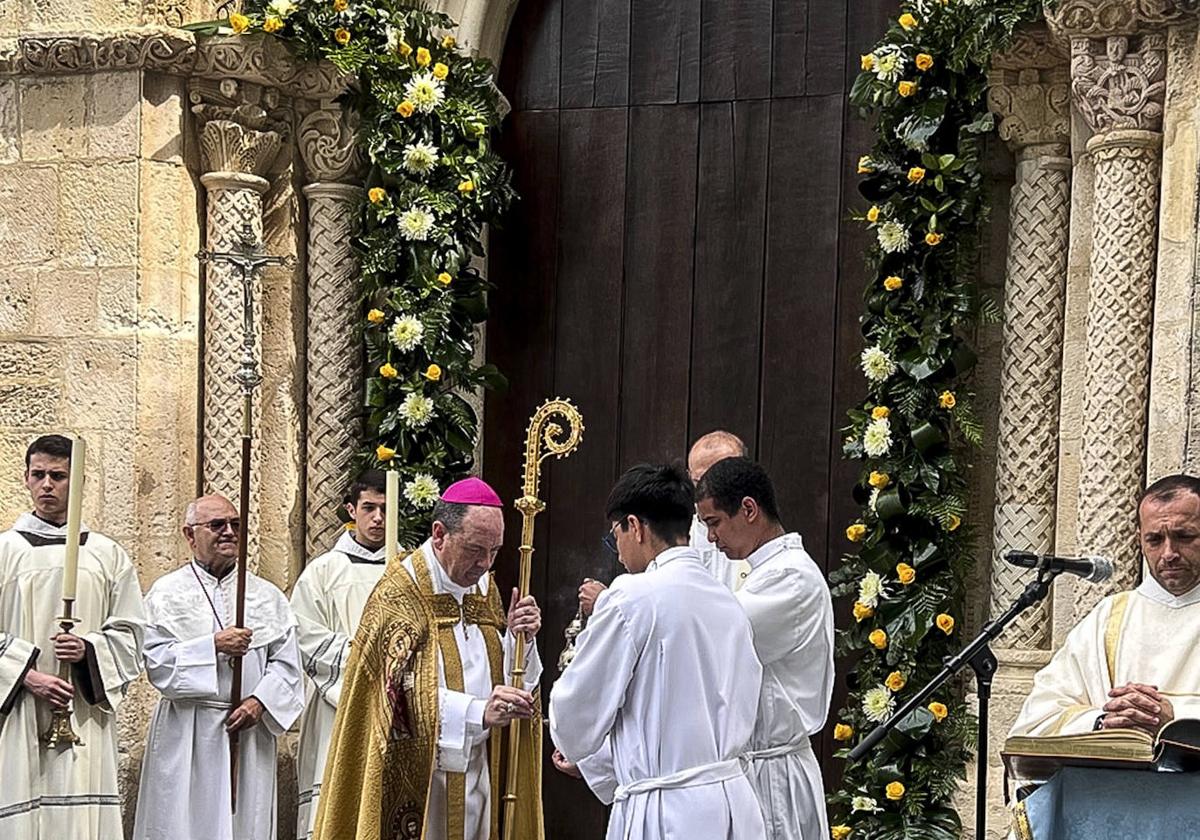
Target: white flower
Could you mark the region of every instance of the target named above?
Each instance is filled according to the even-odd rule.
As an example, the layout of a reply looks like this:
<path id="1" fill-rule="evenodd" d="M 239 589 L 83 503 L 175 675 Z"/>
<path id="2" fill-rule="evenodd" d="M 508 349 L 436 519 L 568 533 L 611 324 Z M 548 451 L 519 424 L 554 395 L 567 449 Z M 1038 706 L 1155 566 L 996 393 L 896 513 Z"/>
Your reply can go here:
<path id="1" fill-rule="evenodd" d="M 881 457 L 887 453 L 892 443 L 890 421 L 885 418 L 874 420 L 868 425 L 863 437 L 864 449 L 869 457 Z"/>
<path id="2" fill-rule="evenodd" d="M 898 45 L 890 44 L 881 47 L 874 51 L 875 61 L 873 69 L 878 79 L 890 83 L 897 81 L 904 72 L 904 62 L 902 50 Z"/>
<path id="3" fill-rule="evenodd" d="M 865 796 L 854 796 L 851 801 L 851 808 L 852 812 L 858 812 L 863 811 L 872 813 L 876 813 L 884 810 L 879 807 L 877 801 L 873 798 Z"/>
<path id="4" fill-rule="evenodd" d="M 877 512 L 876 508 L 880 490 L 879 488 L 872 488 L 868 503 L 868 507 L 873 513 Z"/>
<path id="5" fill-rule="evenodd" d="M 417 142 L 404 147 L 403 160 L 403 166 L 408 172 L 419 175 L 427 173 L 439 162 L 439 151 L 436 146 L 423 142 Z"/>
<path id="6" fill-rule="evenodd" d="M 418 206 L 409 209 L 402 214 L 399 219 L 401 234 L 406 240 L 423 241 L 427 239 L 433 227 L 435 220 L 434 216 L 428 209 Z"/>
<path id="7" fill-rule="evenodd" d="M 873 382 L 884 382 L 896 371 L 895 363 L 891 358 L 880 346 L 874 345 L 862 351 L 860 364 L 866 378 Z"/>
<path id="8" fill-rule="evenodd" d="M 889 689 L 881 685 L 866 691 L 863 696 L 862 705 L 862 711 L 870 721 L 878 723 L 887 719 L 894 712 L 895 701 Z"/>
<path id="9" fill-rule="evenodd" d="M 424 113 L 432 112 L 444 99 L 444 88 L 442 82 L 434 77 L 431 71 L 415 75 L 405 88 L 405 98 L 412 102 L 417 111 Z"/>
<path id="10" fill-rule="evenodd" d="M 404 39 L 404 31 L 395 27 L 389 25 L 385 27 L 386 46 L 387 52 L 399 52 L 400 44 Z"/>
<path id="11" fill-rule="evenodd" d="M 402 352 L 409 352 L 419 345 L 424 333 L 424 325 L 415 316 L 405 315 L 396 319 L 390 330 L 390 338 L 393 344 Z"/>
<path id="12" fill-rule="evenodd" d="M 883 584 L 882 577 L 876 572 L 869 570 L 860 581 L 857 602 L 875 609 L 883 592 Z"/>
<path id="13" fill-rule="evenodd" d="M 266 9 L 267 13 L 278 17 L 282 19 L 287 17 L 296 9 L 296 4 L 290 0 L 271 0 Z"/>
<path id="14" fill-rule="evenodd" d="M 435 479 L 427 473 L 418 473 L 415 478 L 405 484 L 404 491 L 405 498 L 417 509 L 425 509 L 433 506 L 439 496 L 439 488 Z"/>
<path id="15" fill-rule="evenodd" d="M 399 409 L 400 415 L 410 429 L 421 429 L 428 425 L 434 414 L 434 404 L 432 400 L 419 393 L 414 392 L 407 395 Z"/>
<path id="16" fill-rule="evenodd" d="M 900 223 L 893 220 L 888 220 L 879 225 L 877 232 L 877 238 L 880 245 L 885 252 L 892 253 L 901 253 L 907 251 L 910 244 L 908 230 Z"/>

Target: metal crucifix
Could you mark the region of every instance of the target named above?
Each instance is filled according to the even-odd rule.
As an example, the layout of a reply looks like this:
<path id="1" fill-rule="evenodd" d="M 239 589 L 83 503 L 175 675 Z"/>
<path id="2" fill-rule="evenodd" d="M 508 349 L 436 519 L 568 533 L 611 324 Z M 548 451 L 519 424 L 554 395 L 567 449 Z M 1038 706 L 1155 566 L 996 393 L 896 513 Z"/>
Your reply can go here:
<path id="1" fill-rule="evenodd" d="M 243 627 L 245 623 L 245 592 L 248 560 L 247 555 L 248 543 L 253 390 L 262 380 L 254 356 L 253 282 L 263 267 L 294 264 L 293 256 L 267 256 L 250 222 L 246 221 L 243 226 L 238 244 L 230 251 L 200 251 L 196 258 L 203 264 L 230 265 L 239 271 L 242 284 L 243 318 L 243 337 L 241 358 L 234 378 L 241 387 L 243 397 L 239 510 L 241 525 L 238 536 L 238 546 L 235 626 Z M 239 742 L 240 731 L 230 732 L 231 809 L 236 813 L 237 801 Z M 231 711 L 240 705 L 242 688 L 242 657 L 233 657 L 232 663 Z"/>

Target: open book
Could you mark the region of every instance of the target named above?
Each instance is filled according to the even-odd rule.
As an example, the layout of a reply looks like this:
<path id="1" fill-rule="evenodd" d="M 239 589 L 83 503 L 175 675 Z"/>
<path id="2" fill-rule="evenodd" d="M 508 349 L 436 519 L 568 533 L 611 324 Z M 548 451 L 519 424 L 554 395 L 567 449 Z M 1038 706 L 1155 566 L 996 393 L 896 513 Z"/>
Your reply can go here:
<path id="1" fill-rule="evenodd" d="M 1046 779 L 1062 766 L 1096 766 L 1183 772 L 1200 770 L 1200 719 L 1178 719 L 1164 726 L 1156 737 L 1141 729 L 1111 729 L 1079 734 L 1048 736 L 1016 736 L 1006 740 L 1002 755 L 1011 776 L 1026 779 Z"/>

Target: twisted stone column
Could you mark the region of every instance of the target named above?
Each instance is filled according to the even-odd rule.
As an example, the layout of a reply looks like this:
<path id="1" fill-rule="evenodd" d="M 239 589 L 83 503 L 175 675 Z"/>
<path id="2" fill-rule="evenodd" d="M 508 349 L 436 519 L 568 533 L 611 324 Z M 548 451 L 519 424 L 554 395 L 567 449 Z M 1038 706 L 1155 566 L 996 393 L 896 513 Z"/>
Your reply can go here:
<path id="1" fill-rule="evenodd" d="M 306 452 L 306 548 L 309 558 L 330 549 L 341 525 L 337 516 L 349 475 L 351 459 L 359 441 L 362 381 L 362 349 L 355 329 L 360 315 L 358 263 L 350 241 L 357 228 L 362 189 L 345 181 L 352 180 L 357 164 L 353 132 L 345 113 L 332 107 L 315 111 L 304 118 L 297 137 L 310 181 L 302 190 L 308 202 L 307 421 Z"/>

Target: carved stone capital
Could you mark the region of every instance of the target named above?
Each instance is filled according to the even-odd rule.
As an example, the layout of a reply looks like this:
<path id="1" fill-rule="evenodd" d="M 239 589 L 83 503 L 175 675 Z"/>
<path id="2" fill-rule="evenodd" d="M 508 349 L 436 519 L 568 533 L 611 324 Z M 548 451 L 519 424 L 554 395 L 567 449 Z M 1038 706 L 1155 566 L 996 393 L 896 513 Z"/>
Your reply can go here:
<path id="1" fill-rule="evenodd" d="M 330 102 L 345 91 L 353 80 L 353 76 L 344 73 L 328 62 L 299 61 L 285 45 L 276 38 L 263 35 L 245 36 L 217 36 L 201 39 L 197 45 L 196 59 L 193 75 L 202 78 L 219 79 L 234 78 L 277 89 L 291 96 Z"/>
<path id="2" fill-rule="evenodd" d="M 1200 4 L 1195 0 L 1060 0 L 1052 10 L 1047 10 L 1046 17 L 1051 30 L 1060 37 L 1105 37 L 1113 35 L 1130 35 L 1149 28 L 1163 26 L 1178 22 L 1196 11 Z"/>
<path id="3" fill-rule="evenodd" d="M 1166 35 L 1160 32 L 1152 32 L 1137 36 L 1116 35 L 1100 39 L 1072 38 L 1071 83 L 1076 105 L 1095 133 L 1102 133 L 1118 129 L 1133 129 L 1157 131 L 1161 128 L 1166 81 Z"/>
<path id="4" fill-rule="evenodd" d="M 337 107 L 317 109 L 303 118 L 297 132 L 299 150 L 305 165 L 309 182 L 343 181 L 349 179 L 359 167 L 361 163 L 355 140 L 355 125 L 349 112 Z"/>
<path id="5" fill-rule="evenodd" d="M 1067 67 L 1063 64 L 1060 68 L 1012 70 L 995 68 L 989 73 L 988 106 L 999 118 L 998 130 L 1001 138 L 1015 151 L 1034 144 L 1068 144 L 1070 135 L 1070 91 Z"/>
<path id="6" fill-rule="evenodd" d="M 236 173 L 261 177 L 266 173 L 282 145 L 280 135 L 273 131 L 261 131 L 246 127 L 232 120 L 213 119 L 205 122 L 200 131 L 200 143 L 203 165 L 206 173 L 219 172 Z"/>

